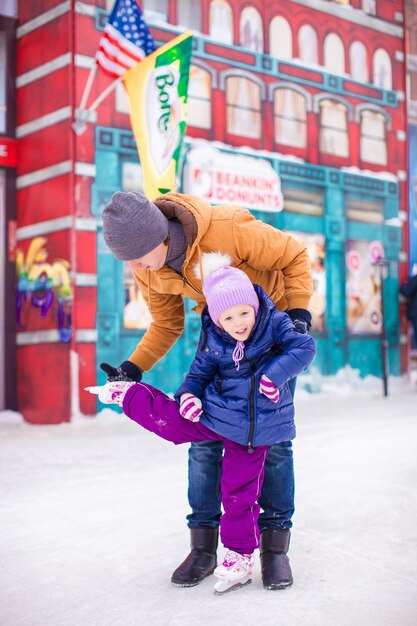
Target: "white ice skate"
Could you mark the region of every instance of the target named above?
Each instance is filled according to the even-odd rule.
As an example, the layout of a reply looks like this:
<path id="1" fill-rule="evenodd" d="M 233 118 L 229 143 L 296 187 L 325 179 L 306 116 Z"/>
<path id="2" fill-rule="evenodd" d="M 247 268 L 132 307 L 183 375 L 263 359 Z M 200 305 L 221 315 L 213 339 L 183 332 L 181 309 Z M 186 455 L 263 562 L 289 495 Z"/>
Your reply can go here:
<path id="1" fill-rule="evenodd" d="M 224 558 L 223 563 L 214 570 L 214 576 L 218 578 L 214 588 L 214 595 L 221 595 L 227 592 L 238 589 L 252 582 L 251 578 L 254 560 L 253 555 L 244 555 L 228 550 Z"/>
<path id="2" fill-rule="evenodd" d="M 124 381 L 116 381 L 114 382 L 109 382 L 102 386 L 94 386 L 86 387 L 85 390 L 93 394 L 97 395 L 100 401 L 105 404 L 117 404 L 121 407 L 125 395 L 127 391 L 132 385 L 137 383 Z"/>

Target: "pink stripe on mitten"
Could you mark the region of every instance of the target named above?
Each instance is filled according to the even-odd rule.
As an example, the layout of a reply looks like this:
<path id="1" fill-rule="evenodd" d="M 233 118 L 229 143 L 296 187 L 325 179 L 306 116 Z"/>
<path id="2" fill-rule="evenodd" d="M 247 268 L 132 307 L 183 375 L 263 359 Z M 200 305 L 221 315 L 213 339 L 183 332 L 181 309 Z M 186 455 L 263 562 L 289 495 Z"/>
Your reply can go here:
<path id="1" fill-rule="evenodd" d="M 198 422 L 203 412 L 201 400 L 195 396 L 189 393 L 186 393 L 181 396 L 180 401 L 180 405 L 179 409 L 180 413 L 183 418 L 193 422 Z"/>
<path id="2" fill-rule="evenodd" d="M 266 396 L 270 400 L 275 403 L 279 402 L 280 394 L 279 390 L 276 386 L 264 373 L 260 378 L 259 392 Z"/>

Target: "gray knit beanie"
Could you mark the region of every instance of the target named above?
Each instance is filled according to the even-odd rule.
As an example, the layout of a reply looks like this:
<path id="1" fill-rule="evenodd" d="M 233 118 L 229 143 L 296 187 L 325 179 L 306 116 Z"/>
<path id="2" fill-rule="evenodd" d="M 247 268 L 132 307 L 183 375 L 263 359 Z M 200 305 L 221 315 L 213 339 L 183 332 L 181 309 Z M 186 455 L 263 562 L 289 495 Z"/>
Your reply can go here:
<path id="1" fill-rule="evenodd" d="M 106 244 L 117 259 L 126 261 L 143 257 L 168 238 L 168 220 L 153 202 L 148 200 L 141 192 L 115 192 L 103 211 L 103 234 Z"/>

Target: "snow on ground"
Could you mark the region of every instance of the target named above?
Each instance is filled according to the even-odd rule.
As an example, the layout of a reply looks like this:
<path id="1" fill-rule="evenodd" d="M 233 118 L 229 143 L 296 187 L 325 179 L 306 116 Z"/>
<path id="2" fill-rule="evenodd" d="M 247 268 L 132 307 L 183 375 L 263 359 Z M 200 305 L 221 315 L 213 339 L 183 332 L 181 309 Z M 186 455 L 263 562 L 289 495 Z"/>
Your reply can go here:
<path id="1" fill-rule="evenodd" d="M 366 379 L 359 385 L 349 370 L 329 383 L 314 377 L 308 383 L 321 393 L 310 394 L 300 388 L 297 392 L 298 436 L 294 444 L 297 488 L 297 504 L 290 556 L 296 582 L 286 591 L 264 591 L 257 562 L 252 585 L 219 598 L 212 595 L 213 577 L 196 588 L 180 589 L 170 586 L 170 574 L 188 553 L 188 533 L 186 526 L 187 446 L 173 446 L 144 431 L 124 417 L 106 408 L 97 418 L 80 418 L 69 424 L 54 426 L 29 426 L 11 411 L 0 414 L 0 624 L 6 626 L 203 626 L 227 620 L 242 625 L 291 626 L 415 626 L 417 611 L 417 453 L 417 387 L 404 381 L 390 381 L 390 396 L 384 399 L 380 381 Z"/>

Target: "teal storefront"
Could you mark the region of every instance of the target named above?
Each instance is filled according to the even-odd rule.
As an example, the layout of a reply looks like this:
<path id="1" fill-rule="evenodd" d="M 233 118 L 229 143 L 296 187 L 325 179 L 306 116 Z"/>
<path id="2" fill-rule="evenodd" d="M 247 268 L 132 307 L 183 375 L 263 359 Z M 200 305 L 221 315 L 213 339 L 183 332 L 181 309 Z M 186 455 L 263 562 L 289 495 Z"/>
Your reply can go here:
<path id="1" fill-rule="evenodd" d="M 315 291 L 312 302 L 313 333 L 318 345 L 318 355 L 314 365 L 324 375 L 332 375 L 348 364 L 365 375 L 382 376 L 381 339 L 381 296 L 383 292 L 385 325 L 389 344 L 389 370 L 392 375 L 400 375 L 400 356 L 398 290 L 398 259 L 401 246 L 401 229 L 399 225 L 399 191 L 397 181 L 299 162 L 269 158 L 269 162 L 280 179 L 285 208 L 279 212 L 253 211 L 256 217 L 276 227 L 290 232 L 305 242 L 311 256 Z M 97 275 L 98 281 L 97 342 L 97 381 L 105 380 L 98 364 L 103 361 L 118 365 L 130 355 L 149 323 L 149 315 L 127 267 L 115 260 L 103 243 L 100 213 L 113 192 L 120 190 L 141 190 L 141 172 L 133 136 L 130 132 L 96 127 L 96 160 L 97 174 L 92 190 L 92 210 L 97 219 Z M 186 324 L 184 333 L 167 356 L 146 375 L 146 381 L 172 391 L 179 386 L 195 351 L 199 332 L 199 317 L 191 310 L 195 303 L 185 300 Z M 380 268 L 373 263 L 382 255 L 390 262 L 386 277 L 382 278 Z M 190 141 L 186 150 L 193 148 Z"/>

